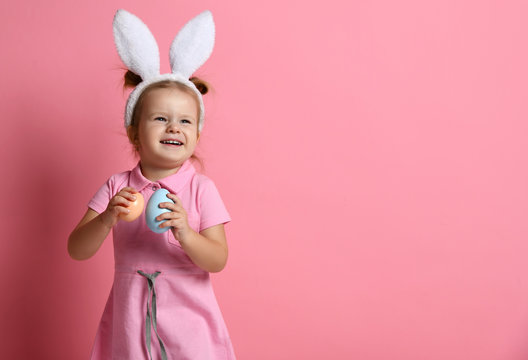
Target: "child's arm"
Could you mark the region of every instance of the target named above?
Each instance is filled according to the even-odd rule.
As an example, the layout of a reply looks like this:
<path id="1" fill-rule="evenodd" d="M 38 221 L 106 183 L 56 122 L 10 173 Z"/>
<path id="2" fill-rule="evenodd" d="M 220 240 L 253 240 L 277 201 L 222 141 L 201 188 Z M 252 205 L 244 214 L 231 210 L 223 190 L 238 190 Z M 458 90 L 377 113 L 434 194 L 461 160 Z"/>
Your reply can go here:
<path id="1" fill-rule="evenodd" d="M 180 243 L 183 249 L 195 264 L 204 270 L 210 272 L 219 272 L 225 267 L 228 255 L 228 250 L 224 228 L 223 224 L 212 226 L 198 233 L 189 226 L 187 219 L 187 214 L 179 198 L 173 194 L 166 195 L 175 202 L 174 204 L 166 202 L 160 204 L 160 207 L 168 209 L 172 211 L 161 214 L 157 217 L 157 221 L 166 220 L 159 226 L 163 228 L 170 226 L 174 236 Z"/>
<path id="2" fill-rule="evenodd" d="M 224 228 L 224 224 L 219 224 L 203 230 L 199 233 L 197 233 L 192 229 L 185 235 L 180 237 L 179 241 L 183 249 L 196 265 L 209 272 L 219 272 L 225 267 L 228 256 L 228 250 Z"/>
<path id="3" fill-rule="evenodd" d="M 100 214 L 90 208 L 70 235 L 68 241 L 68 250 L 70 257 L 76 260 L 84 260 L 93 256 L 98 250 L 114 225 L 118 222 L 120 214 L 126 214 L 130 211 L 125 207 L 130 206 L 131 202 L 135 200 L 135 196 L 133 193 L 137 192 L 135 189 L 127 187 L 122 189 L 118 194 L 111 199 L 105 211 Z"/>
<path id="4" fill-rule="evenodd" d="M 111 229 L 104 224 L 101 215 L 89 208 L 80 222 L 70 235 L 68 241 L 68 252 L 71 258 L 78 260 L 85 260 L 93 256 L 98 250 L 109 233 Z"/>

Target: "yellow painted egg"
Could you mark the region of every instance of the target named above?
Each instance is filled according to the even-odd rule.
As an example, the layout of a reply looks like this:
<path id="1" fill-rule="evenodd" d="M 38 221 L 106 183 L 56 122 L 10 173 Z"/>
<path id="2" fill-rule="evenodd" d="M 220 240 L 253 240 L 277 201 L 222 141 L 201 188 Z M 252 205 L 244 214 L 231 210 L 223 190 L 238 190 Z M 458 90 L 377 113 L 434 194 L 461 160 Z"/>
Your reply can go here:
<path id="1" fill-rule="evenodd" d="M 143 211 L 145 202 L 144 201 L 144 197 L 139 193 L 134 193 L 134 196 L 136 196 L 136 200 L 133 202 L 127 208 L 131 211 L 127 214 L 121 214 L 120 217 L 123 220 L 128 222 L 132 222 L 133 221 L 139 217 Z"/>

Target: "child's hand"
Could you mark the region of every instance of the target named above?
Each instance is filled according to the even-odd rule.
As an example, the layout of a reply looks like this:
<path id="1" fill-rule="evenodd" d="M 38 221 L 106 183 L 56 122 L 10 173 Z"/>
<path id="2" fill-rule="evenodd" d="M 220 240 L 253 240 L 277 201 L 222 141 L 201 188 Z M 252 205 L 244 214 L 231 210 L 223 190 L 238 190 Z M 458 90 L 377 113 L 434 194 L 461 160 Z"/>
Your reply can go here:
<path id="1" fill-rule="evenodd" d="M 119 220 L 119 214 L 127 214 L 131 211 L 127 207 L 131 205 L 136 199 L 136 194 L 139 192 L 133 188 L 129 187 L 125 187 L 118 192 L 110 201 L 105 211 L 101 215 L 101 220 L 107 227 L 112 228 Z"/>
<path id="2" fill-rule="evenodd" d="M 165 208 L 172 211 L 159 215 L 156 219 L 158 221 L 166 220 L 159 226 L 162 228 L 168 227 L 172 227 L 171 230 L 176 240 L 180 241 L 184 240 L 189 231 L 192 231 L 188 223 L 187 217 L 187 213 L 183 207 L 181 200 L 177 196 L 173 194 L 167 194 L 167 197 L 174 201 L 174 204 L 169 202 L 164 202 L 159 204 L 159 208 Z"/>

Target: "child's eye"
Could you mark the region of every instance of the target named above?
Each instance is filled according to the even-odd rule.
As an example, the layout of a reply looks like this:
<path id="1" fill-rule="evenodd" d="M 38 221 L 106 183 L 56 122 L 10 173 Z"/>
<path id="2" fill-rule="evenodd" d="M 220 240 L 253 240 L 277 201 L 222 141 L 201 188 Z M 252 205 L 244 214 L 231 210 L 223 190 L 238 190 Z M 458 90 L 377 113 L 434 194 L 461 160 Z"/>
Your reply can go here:
<path id="1" fill-rule="evenodd" d="M 156 117 L 155 120 L 164 121 L 165 121 L 167 120 L 163 117 Z"/>
<path id="2" fill-rule="evenodd" d="M 190 124 L 191 122 L 191 121 L 186 119 L 182 119 L 181 122 Z"/>

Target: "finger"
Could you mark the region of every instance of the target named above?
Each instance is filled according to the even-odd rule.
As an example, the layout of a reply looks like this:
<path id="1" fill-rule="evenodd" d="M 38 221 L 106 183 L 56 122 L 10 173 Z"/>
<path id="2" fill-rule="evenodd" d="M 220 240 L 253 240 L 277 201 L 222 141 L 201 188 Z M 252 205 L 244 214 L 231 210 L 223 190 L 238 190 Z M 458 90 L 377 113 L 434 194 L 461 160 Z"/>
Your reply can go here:
<path id="1" fill-rule="evenodd" d="M 180 212 L 182 208 L 176 204 L 171 202 L 163 202 L 159 204 L 160 209 L 161 208 L 165 208 L 170 210 Z"/>
<path id="2" fill-rule="evenodd" d="M 133 202 L 137 199 L 137 196 L 129 193 L 121 193 L 123 194 L 119 194 L 119 196 L 128 201 Z"/>
<path id="3" fill-rule="evenodd" d="M 129 190 L 124 190 L 127 189 L 132 189 L 133 191 L 133 188 L 125 188 L 121 190 L 117 195 L 121 196 L 131 201 L 135 201 L 137 198 L 138 197 L 134 194 L 138 194 L 137 192 L 133 192 Z"/>
<path id="4" fill-rule="evenodd" d="M 157 216 L 155 219 L 157 221 L 167 220 L 180 219 L 185 217 L 181 214 L 176 212 L 167 212 Z"/>
<path id="5" fill-rule="evenodd" d="M 183 203 L 181 199 L 177 196 L 173 194 L 167 194 L 167 197 L 174 201 L 175 206 L 179 209 L 180 209 L 179 211 L 187 213 L 183 205 Z"/>
<path id="6" fill-rule="evenodd" d="M 171 227 L 171 223 L 170 225 L 171 222 L 168 220 L 163 222 L 157 227 L 162 228 Z"/>
<path id="7" fill-rule="evenodd" d="M 172 227 L 177 229 L 182 228 L 184 223 L 180 220 L 182 219 L 172 219 L 163 222 L 158 226 L 161 228 Z"/>
<path id="8" fill-rule="evenodd" d="M 131 187 L 125 187 L 120 190 L 124 190 L 131 193 L 138 193 L 138 192 L 135 188 Z"/>
<path id="9" fill-rule="evenodd" d="M 175 203 L 176 204 L 182 206 L 182 203 L 179 197 L 174 194 L 170 193 L 166 195 L 168 196 L 167 197 L 174 201 Z"/>
<path id="10" fill-rule="evenodd" d="M 130 210 L 128 208 L 121 206 L 115 206 L 113 209 L 114 214 L 117 216 L 121 215 L 122 214 L 126 214 L 130 213 Z"/>
<path id="11" fill-rule="evenodd" d="M 111 204 L 113 206 L 122 205 L 126 207 L 130 206 L 132 203 L 132 202 L 123 197 L 118 195 L 119 196 L 116 196 L 112 199 Z"/>

